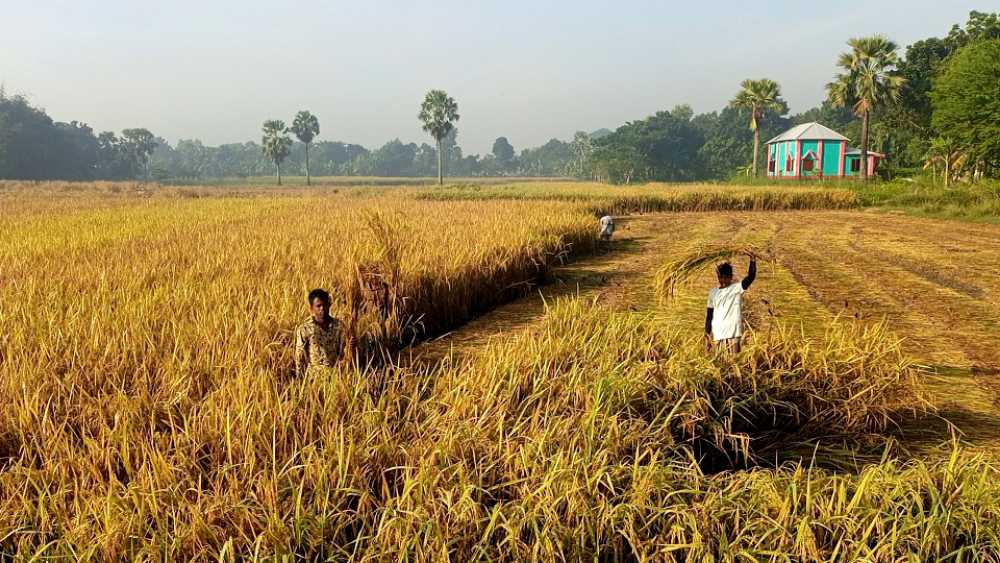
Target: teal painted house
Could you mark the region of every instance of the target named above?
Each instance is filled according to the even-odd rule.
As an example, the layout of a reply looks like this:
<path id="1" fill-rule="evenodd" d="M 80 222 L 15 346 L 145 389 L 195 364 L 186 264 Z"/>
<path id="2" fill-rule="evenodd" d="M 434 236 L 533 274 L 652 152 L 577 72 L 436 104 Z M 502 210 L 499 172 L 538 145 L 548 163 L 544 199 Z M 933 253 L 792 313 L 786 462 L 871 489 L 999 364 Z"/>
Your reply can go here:
<path id="1" fill-rule="evenodd" d="M 861 151 L 848 145 L 849 139 L 819 123 L 807 123 L 792 128 L 767 142 L 767 177 L 798 179 L 859 177 Z M 876 174 L 878 165 L 886 155 L 869 150 L 867 172 L 870 178 Z"/>

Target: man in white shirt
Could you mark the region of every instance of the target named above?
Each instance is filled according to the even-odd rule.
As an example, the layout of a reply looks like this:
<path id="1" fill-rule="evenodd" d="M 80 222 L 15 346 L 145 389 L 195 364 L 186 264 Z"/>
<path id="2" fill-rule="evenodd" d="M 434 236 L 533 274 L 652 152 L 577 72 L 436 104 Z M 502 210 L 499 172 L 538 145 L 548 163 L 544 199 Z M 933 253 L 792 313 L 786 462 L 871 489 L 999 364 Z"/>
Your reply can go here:
<path id="1" fill-rule="evenodd" d="M 614 233 L 615 227 L 613 218 L 609 215 L 605 215 L 599 219 L 599 236 L 602 241 L 609 241 Z"/>
<path id="2" fill-rule="evenodd" d="M 705 325 L 706 345 L 710 350 L 714 345 L 727 352 L 735 353 L 740 351 L 742 334 L 742 295 L 752 284 L 756 276 L 756 257 L 751 253 L 747 253 L 750 260 L 749 264 L 748 275 L 739 282 L 733 282 L 733 266 L 727 262 L 717 266 L 717 272 L 719 287 L 712 288 L 709 292 Z"/>

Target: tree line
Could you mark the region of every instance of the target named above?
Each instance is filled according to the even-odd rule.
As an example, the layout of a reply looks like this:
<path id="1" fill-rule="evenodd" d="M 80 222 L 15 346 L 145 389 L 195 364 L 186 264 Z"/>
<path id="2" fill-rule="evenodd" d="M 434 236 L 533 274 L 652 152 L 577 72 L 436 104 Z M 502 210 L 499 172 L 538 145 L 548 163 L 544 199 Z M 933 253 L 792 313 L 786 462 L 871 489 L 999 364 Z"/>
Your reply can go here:
<path id="1" fill-rule="evenodd" d="M 458 104 L 442 90 L 429 91 L 417 115 L 432 143 L 405 143 L 396 138 L 373 150 L 351 143 L 320 140 L 320 118 L 305 110 L 298 113 L 288 126 L 278 118 L 264 121 L 261 141 L 208 146 L 197 140 L 180 140 L 175 147 L 143 128 L 95 134 L 87 124 L 56 122 L 21 96 L 7 95 L 0 87 L 0 178 L 31 179 L 119 179 L 194 180 L 275 174 L 279 181 L 283 170 L 307 175 L 390 176 L 569 176 L 618 183 L 723 179 L 738 175 L 756 175 L 760 169 L 761 142 L 799 123 L 819 121 L 854 140 L 865 154 L 871 149 L 891 156 L 880 170 L 884 174 L 912 173 L 925 168 L 948 184 L 961 179 L 975 180 L 998 173 L 1000 159 L 1000 14 L 972 12 L 964 26 L 955 25 L 947 35 L 914 42 L 901 56 L 897 44 L 882 36 L 853 39 L 836 62 L 839 70 L 827 87 L 827 99 L 818 107 L 790 116 L 778 82 L 768 79 L 745 80 L 727 108 L 697 115 L 685 104 L 609 130 L 576 133 L 571 140 L 552 139 L 544 145 L 517 151 L 506 137 L 497 138 L 490 153 L 466 155 L 458 144 Z"/>
<path id="2" fill-rule="evenodd" d="M 35 180 L 168 180 L 195 181 L 216 178 L 234 178 L 270 175 L 281 171 L 319 176 L 353 176 L 428 177 L 437 175 L 439 166 L 444 174 L 463 176 L 562 176 L 570 174 L 567 164 L 571 159 L 571 143 L 553 139 L 541 147 L 524 149 L 518 154 L 505 136 L 497 139 L 489 155 L 466 155 L 458 144 L 458 128 L 453 125 L 436 145 L 409 143 L 394 139 L 375 149 L 352 143 L 318 140 L 320 125 L 318 117 L 307 111 L 298 112 L 289 127 L 281 119 L 269 119 L 263 124 L 261 141 L 208 146 L 198 139 L 182 139 L 173 145 L 144 128 L 127 129 L 119 133 L 108 131 L 97 133 L 86 124 L 74 121 L 67 123 L 56 122 L 41 109 L 33 106 L 24 96 L 7 94 L 0 88 L 0 178 Z"/>

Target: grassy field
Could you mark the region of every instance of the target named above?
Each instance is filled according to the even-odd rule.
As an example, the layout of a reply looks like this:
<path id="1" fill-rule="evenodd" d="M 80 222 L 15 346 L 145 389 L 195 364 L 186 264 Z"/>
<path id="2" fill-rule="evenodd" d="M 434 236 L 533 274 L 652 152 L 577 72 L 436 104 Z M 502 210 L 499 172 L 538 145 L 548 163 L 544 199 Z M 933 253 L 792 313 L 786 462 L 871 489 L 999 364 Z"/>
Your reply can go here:
<path id="1" fill-rule="evenodd" d="M 972 220 L 996 223 L 1000 221 L 1000 181 L 985 181 L 970 185 L 966 184 L 958 184 L 950 188 L 945 188 L 942 184 L 931 182 L 925 178 L 914 181 L 903 179 L 888 183 L 881 183 L 874 186 L 863 186 L 858 189 L 861 201 L 866 205 L 902 211 L 919 216 Z"/>
<path id="2" fill-rule="evenodd" d="M 385 561 L 998 560 L 1000 508 L 998 351 L 1000 232 L 997 227 L 860 211 L 856 192 L 812 187 L 772 189 L 704 186 L 625 188 L 569 183 L 376 187 L 157 187 L 138 184 L 0 184 L 0 395 L 7 398 L 0 412 L 0 554 L 21 559 L 247 560 L 258 559 Z M 704 351 L 700 333 L 711 270 L 693 272 L 668 301 L 659 300 L 655 274 L 680 256 L 720 245 L 754 245 L 768 256 L 747 302 L 751 335 L 743 352 L 731 358 Z M 352 366 L 291 374 L 291 332 L 306 316 L 305 292 L 327 286 L 335 296 L 334 312 L 362 343 Z M 596 244 L 596 213 L 623 215 L 613 244 Z M 363 287 L 373 277 L 384 282 L 385 298 L 376 304 Z"/>
<path id="3" fill-rule="evenodd" d="M 367 186 L 388 187 L 411 186 L 430 186 L 439 184 L 437 177 L 388 177 L 366 176 L 312 176 L 312 186 L 320 187 L 327 186 Z M 550 182 L 565 182 L 568 178 L 506 177 L 449 177 L 447 183 L 475 183 L 481 185 L 507 184 L 521 182 L 541 183 Z M 258 186 L 274 187 L 276 181 L 274 176 L 252 176 L 243 178 L 229 178 L 207 179 L 194 183 L 203 186 L 233 186 L 237 187 Z M 282 185 L 304 187 L 307 181 L 305 176 L 282 176 Z M 176 185 L 189 185 L 183 180 L 173 180 L 165 183 Z"/>
<path id="4" fill-rule="evenodd" d="M 863 182 L 856 180 L 811 180 L 808 185 L 818 189 L 841 189 L 855 192 L 859 206 L 905 213 L 910 215 L 935 218 L 996 223 L 1000 222 L 1000 181 L 987 179 L 972 183 L 956 183 L 947 189 L 941 180 L 922 175 L 911 177 L 900 177 L 890 181 Z M 731 181 L 730 186 L 770 190 L 789 185 L 787 180 L 739 178 Z"/>

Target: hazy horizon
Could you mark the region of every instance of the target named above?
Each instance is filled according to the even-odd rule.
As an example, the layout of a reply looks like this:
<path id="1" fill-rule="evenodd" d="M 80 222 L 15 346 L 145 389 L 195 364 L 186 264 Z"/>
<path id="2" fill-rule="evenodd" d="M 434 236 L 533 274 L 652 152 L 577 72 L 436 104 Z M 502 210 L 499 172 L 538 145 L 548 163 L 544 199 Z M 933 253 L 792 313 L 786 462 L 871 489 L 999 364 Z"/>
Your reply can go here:
<path id="1" fill-rule="evenodd" d="M 297 110 L 308 109 L 320 117 L 321 140 L 340 140 L 375 148 L 392 139 L 431 143 L 415 118 L 424 92 L 435 87 L 448 91 L 460 105 L 459 143 L 468 154 L 488 154 L 496 137 L 507 136 L 518 151 L 557 138 L 570 139 L 574 131 L 614 127 L 685 102 L 698 113 L 722 109 L 745 78 L 769 77 L 779 82 L 794 114 L 819 104 L 848 38 L 880 32 L 904 46 L 929 36 L 945 36 L 953 24 L 964 24 L 970 10 L 993 11 L 996 4 L 960 0 L 947 2 L 889 0 L 849 12 L 835 6 L 815 6 L 780 0 L 751 15 L 741 3 L 667 5 L 654 2 L 627 0 L 608 6 L 598 2 L 463 2 L 448 0 L 425 4 L 372 0 L 361 5 L 304 0 L 277 7 L 258 1 L 174 2 L 167 5 L 139 5 L 121 0 L 71 2 L 59 0 L 41 6 L 22 4 L 4 7 L 5 34 L 0 35 L 0 80 L 10 93 L 23 93 L 58 121 L 85 121 L 97 131 L 143 126 L 174 144 L 181 138 L 197 138 L 210 145 L 259 140 L 261 123 L 272 117 L 290 122 Z"/>

